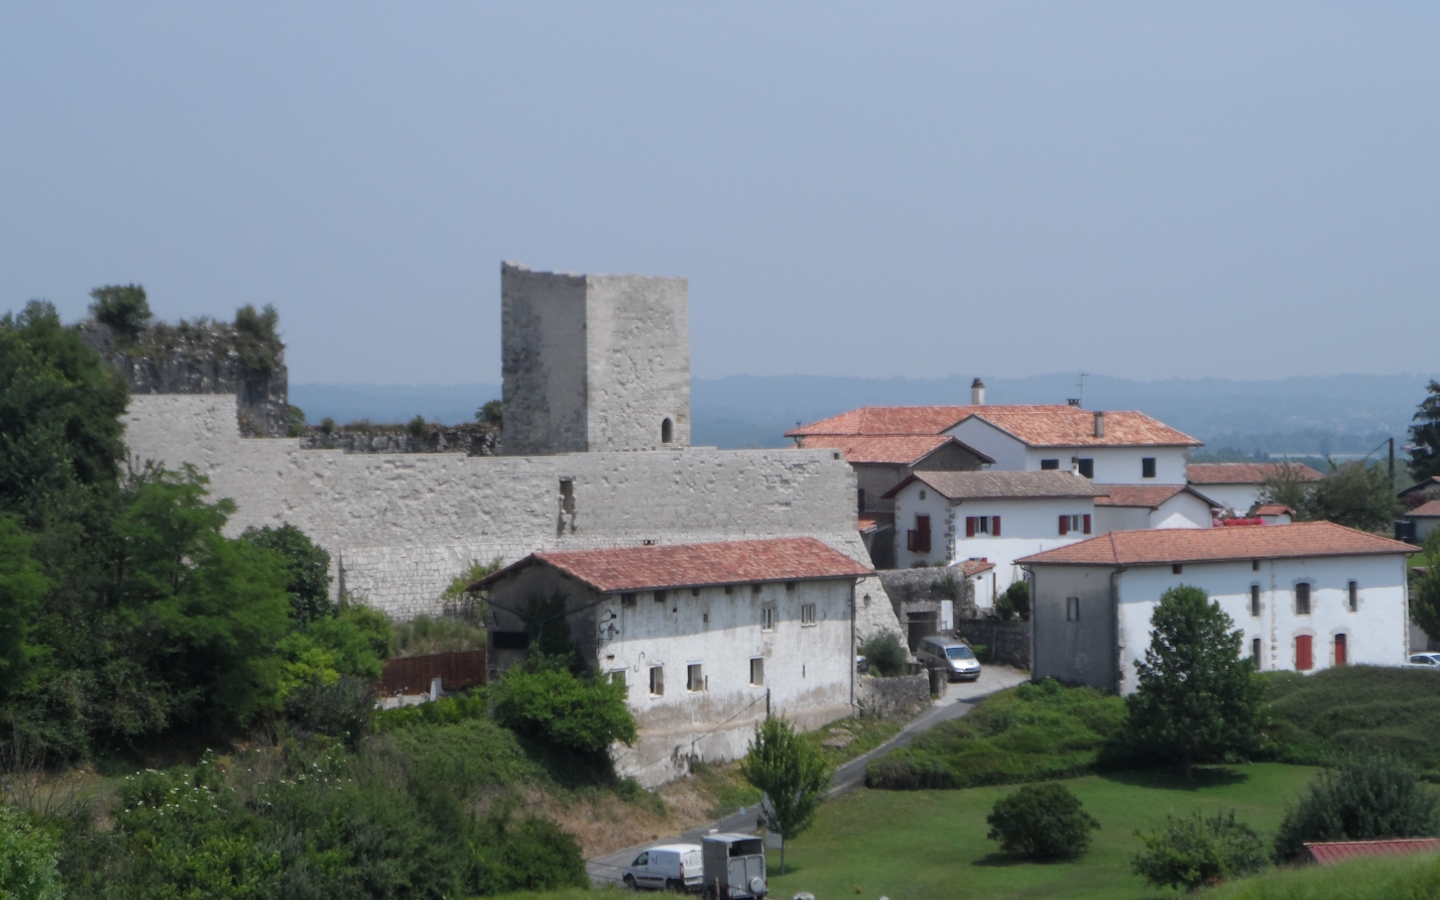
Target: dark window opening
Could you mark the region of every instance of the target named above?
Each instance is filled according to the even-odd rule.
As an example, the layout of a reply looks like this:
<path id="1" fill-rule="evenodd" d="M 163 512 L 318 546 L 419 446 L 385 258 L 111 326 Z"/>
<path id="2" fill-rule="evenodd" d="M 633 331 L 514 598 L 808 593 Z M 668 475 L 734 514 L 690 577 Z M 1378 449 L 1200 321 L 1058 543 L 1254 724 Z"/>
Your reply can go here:
<path id="1" fill-rule="evenodd" d="M 528 648 L 529 642 L 529 635 L 523 631 L 491 631 L 491 638 L 494 648 L 498 650 L 524 650 Z"/>
<path id="2" fill-rule="evenodd" d="M 661 430 L 661 439 L 662 443 L 671 443 L 673 439 L 673 424 L 671 419 L 667 417 L 662 421 Z"/>
<path id="3" fill-rule="evenodd" d="M 667 591 L 663 590 L 656 590 L 654 593 L 654 600 L 658 603 L 663 603 L 667 598 Z"/>
<path id="4" fill-rule="evenodd" d="M 931 536 L 930 515 L 915 515 L 915 528 L 907 531 L 907 550 L 918 553 L 929 553 L 931 549 Z"/>
<path id="5" fill-rule="evenodd" d="M 1351 612 L 1357 611 L 1358 607 L 1358 582 L 1352 580 L 1348 582 L 1348 605 Z"/>
<path id="6" fill-rule="evenodd" d="M 1250 614 L 1253 616 L 1259 616 L 1261 611 L 1261 590 L 1259 585 L 1252 585 L 1250 592 Z"/>
<path id="7" fill-rule="evenodd" d="M 1183 564 L 1172 564 L 1172 574 L 1178 575 L 1183 573 Z"/>
<path id="8" fill-rule="evenodd" d="M 700 588 L 696 587 L 692 587 L 691 592 L 692 596 L 698 597 L 700 594 Z"/>
<path id="9" fill-rule="evenodd" d="M 752 594 L 760 594 L 762 591 L 762 585 L 758 583 L 752 585 Z"/>
<path id="10" fill-rule="evenodd" d="M 1156 478 L 1156 458 L 1152 457 L 1142 458 L 1142 478 Z"/>
<path id="11" fill-rule="evenodd" d="M 1059 470 L 1059 458 L 1055 459 L 1042 459 L 1040 462 L 1040 470 Z"/>
<path id="12" fill-rule="evenodd" d="M 632 592 L 621 593 L 621 601 L 622 607 L 632 607 L 636 606 L 636 594 Z"/>
<path id="13" fill-rule="evenodd" d="M 865 497 L 865 490 L 861 488 L 857 490 L 857 507 L 859 512 L 863 514 L 866 508 Z"/>
<path id="14" fill-rule="evenodd" d="M 1260 667 L 1262 646 L 1262 639 L 1257 637 L 1252 640 L 1252 657 L 1257 671 Z"/>
<path id="15" fill-rule="evenodd" d="M 1066 622 L 1078 622 L 1080 617 L 1080 601 L 1078 597 L 1066 597 Z"/>
<path id="16" fill-rule="evenodd" d="M 792 592 L 796 590 L 796 582 L 792 581 L 786 581 L 785 584 L 785 589 Z"/>
<path id="17" fill-rule="evenodd" d="M 763 686 L 764 682 L 764 662 L 763 658 L 752 658 L 750 661 L 750 684 L 756 686 Z"/>
<path id="18" fill-rule="evenodd" d="M 1082 458 L 1078 460 L 1078 468 L 1080 475 L 1088 479 L 1094 479 L 1094 460 L 1091 458 Z"/>
<path id="19" fill-rule="evenodd" d="M 1302 615 L 1306 615 L 1310 614 L 1311 608 L 1311 584 L 1302 582 L 1295 586 L 1296 613 Z"/>

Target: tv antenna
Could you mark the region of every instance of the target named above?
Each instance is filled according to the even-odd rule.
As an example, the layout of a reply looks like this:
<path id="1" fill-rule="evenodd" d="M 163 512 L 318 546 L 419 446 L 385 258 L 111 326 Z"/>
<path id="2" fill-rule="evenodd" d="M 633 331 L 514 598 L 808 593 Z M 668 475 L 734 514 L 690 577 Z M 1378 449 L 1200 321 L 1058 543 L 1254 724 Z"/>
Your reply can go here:
<path id="1" fill-rule="evenodd" d="M 1082 371 L 1078 373 L 1077 388 L 1077 405 L 1083 405 L 1083 401 L 1084 379 L 1092 374 Z"/>

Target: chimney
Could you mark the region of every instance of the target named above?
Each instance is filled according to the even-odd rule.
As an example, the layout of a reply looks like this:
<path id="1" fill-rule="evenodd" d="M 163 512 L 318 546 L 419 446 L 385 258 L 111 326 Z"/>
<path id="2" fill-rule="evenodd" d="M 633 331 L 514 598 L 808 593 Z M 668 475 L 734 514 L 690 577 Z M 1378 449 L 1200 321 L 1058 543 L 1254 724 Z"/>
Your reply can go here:
<path id="1" fill-rule="evenodd" d="M 973 380 L 971 388 L 971 405 L 976 406 L 981 406 L 985 405 L 985 386 L 981 378 L 978 377 Z"/>
<path id="2" fill-rule="evenodd" d="M 1067 401 L 1067 406 L 1079 408 L 1081 405 L 1081 400 L 1078 398 L 1069 398 Z"/>
<path id="3" fill-rule="evenodd" d="M 1105 435 L 1104 412 L 1096 412 L 1094 415 L 1094 437 L 1102 439 Z"/>

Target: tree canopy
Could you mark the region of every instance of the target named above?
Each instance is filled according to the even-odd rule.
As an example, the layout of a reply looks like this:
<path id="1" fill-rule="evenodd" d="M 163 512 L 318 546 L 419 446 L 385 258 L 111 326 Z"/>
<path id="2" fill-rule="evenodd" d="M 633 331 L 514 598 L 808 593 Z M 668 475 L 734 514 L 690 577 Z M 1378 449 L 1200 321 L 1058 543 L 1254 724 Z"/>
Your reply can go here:
<path id="1" fill-rule="evenodd" d="M 1409 467 L 1412 475 L 1418 482 L 1440 474 L 1440 383 L 1432 378 L 1426 388 L 1428 396 L 1420 403 L 1409 430 L 1413 445 Z"/>
<path id="2" fill-rule="evenodd" d="M 741 775 L 753 786 L 765 793 L 763 816 L 767 828 L 777 831 L 782 837 L 782 874 L 784 870 L 784 842 L 797 836 L 813 823 L 818 807 L 833 779 L 834 768 L 825 758 L 819 747 L 799 735 L 791 723 L 781 717 L 770 717 L 758 726 L 746 756 L 740 762 Z"/>
<path id="3" fill-rule="evenodd" d="M 1386 531 L 1403 511 L 1387 471 L 1364 460 L 1354 460 L 1341 463 L 1330 462 L 1330 471 L 1320 481 L 1307 481 L 1301 475 L 1303 468 L 1285 463 L 1263 482 L 1260 497 L 1263 502 L 1283 504 L 1296 511 L 1295 521 L 1328 521 L 1365 531 Z"/>
<path id="4" fill-rule="evenodd" d="M 1257 710 L 1261 688 L 1250 661 L 1239 657 L 1244 633 L 1230 630 L 1234 622 L 1196 586 L 1180 585 L 1164 592 L 1152 616 L 1152 638 L 1143 660 L 1137 660 L 1139 689 L 1127 698 L 1130 737 L 1136 750 L 1180 767 L 1189 779 L 1196 763 L 1224 761 L 1228 756 L 1248 754 L 1259 745 Z"/>

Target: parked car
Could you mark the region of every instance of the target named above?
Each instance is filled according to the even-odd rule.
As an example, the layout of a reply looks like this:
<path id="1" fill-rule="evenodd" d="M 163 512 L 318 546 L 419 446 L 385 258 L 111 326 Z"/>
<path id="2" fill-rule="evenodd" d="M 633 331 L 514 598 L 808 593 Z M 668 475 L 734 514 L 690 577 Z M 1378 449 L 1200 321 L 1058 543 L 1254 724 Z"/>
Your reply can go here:
<path id="1" fill-rule="evenodd" d="M 630 865 L 623 870 L 622 881 L 632 889 L 643 887 L 647 888 L 683 891 L 699 890 L 703 883 L 703 863 L 701 846 L 694 844 L 669 844 L 652 847 L 640 853 Z"/>
<path id="2" fill-rule="evenodd" d="M 1407 661 L 1407 665 L 1412 667 L 1433 668 L 1440 668 L 1440 652 L 1429 652 L 1425 653 L 1412 654 Z"/>
<path id="3" fill-rule="evenodd" d="M 707 900 L 758 900 L 768 894 L 768 879 L 766 874 L 764 842 L 762 838 L 744 834 L 721 833 L 707 835 L 702 839 L 705 868 L 703 891 Z"/>
<path id="4" fill-rule="evenodd" d="M 962 641 L 937 635 L 922 639 L 916 651 L 917 660 L 930 667 L 946 670 L 949 680 L 975 681 L 981 675 L 981 666 L 973 651 Z"/>

